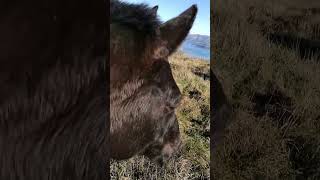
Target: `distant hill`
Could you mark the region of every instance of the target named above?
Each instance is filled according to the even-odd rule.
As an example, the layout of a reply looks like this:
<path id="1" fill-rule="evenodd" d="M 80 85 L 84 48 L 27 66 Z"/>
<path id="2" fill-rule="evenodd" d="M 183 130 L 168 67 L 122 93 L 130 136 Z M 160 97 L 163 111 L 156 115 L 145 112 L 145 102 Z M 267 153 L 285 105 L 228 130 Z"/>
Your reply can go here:
<path id="1" fill-rule="evenodd" d="M 189 43 L 193 45 L 197 46 L 201 48 L 210 49 L 210 36 L 205 35 L 193 34 L 189 34 L 184 42 L 185 43 Z"/>

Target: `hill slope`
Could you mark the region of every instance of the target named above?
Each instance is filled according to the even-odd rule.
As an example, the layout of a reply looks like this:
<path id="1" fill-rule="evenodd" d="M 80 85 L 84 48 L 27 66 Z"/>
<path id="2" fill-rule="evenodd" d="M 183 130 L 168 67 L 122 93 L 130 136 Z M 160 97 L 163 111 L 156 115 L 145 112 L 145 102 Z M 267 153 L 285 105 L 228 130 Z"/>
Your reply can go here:
<path id="1" fill-rule="evenodd" d="M 311 0 L 307 2 L 296 0 L 281 0 L 277 1 L 249 0 L 240 1 L 234 0 L 217 1 L 212 8 L 212 23 L 213 37 L 211 42 L 215 60 L 212 67 L 223 77 L 224 88 L 234 108 L 234 118 L 228 130 L 224 143 L 218 150 L 219 157 L 212 163 L 213 177 L 217 179 L 320 179 L 320 101 L 320 65 L 316 59 L 302 59 L 295 49 L 289 49 L 283 46 L 269 42 L 265 35 L 269 33 L 290 33 L 301 37 L 313 39 L 320 38 L 316 25 L 319 19 L 313 18 L 317 14 L 310 15 L 320 9 L 319 1 Z"/>
<path id="2" fill-rule="evenodd" d="M 210 36 L 195 34 L 189 34 L 185 40 L 184 42 L 189 43 L 202 48 L 209 49 L 210 47 Z"/>

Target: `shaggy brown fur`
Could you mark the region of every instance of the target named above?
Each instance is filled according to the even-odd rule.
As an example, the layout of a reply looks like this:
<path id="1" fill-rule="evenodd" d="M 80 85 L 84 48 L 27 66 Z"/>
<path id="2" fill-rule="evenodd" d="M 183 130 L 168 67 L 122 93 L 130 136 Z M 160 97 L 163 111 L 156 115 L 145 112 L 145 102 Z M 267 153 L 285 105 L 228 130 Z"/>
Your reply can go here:
<path id="1" fill-rule="evenodd" d="M 66 180 L 105 179 L 106 161 L 107 156 L 106 143 L 107 130 L 106 123 L 108 105 L 107 101 L 106 50 L 106 5 L 105 1 L 73 0 L 16 0 L 10 1 L 5 0 L 0 2 L 0 97 L 0 179 L 13 180 Z"/>
<path id="2" fill-rule="evenodd" d="M 153 159 L 161 160 L 164 157 L 168 157 L 179 148 L 181 143 L 178 123 L 174 111 L 179 103 L 181 95 L 179 90 L 173 78 L 169 63 L 167 58 L 177 47 L 181 43 L 188 33 L 193 23 L 197 10 L 196 6 L 193 6 L 177 17 L 163 24 L 157 18 L 156 13 L 157 7 L 151 8 L 146 5 L 137 5 L 122 3 L 118 1 L 111 1 L 111 23 L 110 27 L 111 35 L 110 49 L 111 63 L 111 75 L 110 79 L 111 93 L 111 127 L 110 131 L 111 139 L 111 157 L 117 159 L 125 159 L 137 154 L 143 154 Z"/>

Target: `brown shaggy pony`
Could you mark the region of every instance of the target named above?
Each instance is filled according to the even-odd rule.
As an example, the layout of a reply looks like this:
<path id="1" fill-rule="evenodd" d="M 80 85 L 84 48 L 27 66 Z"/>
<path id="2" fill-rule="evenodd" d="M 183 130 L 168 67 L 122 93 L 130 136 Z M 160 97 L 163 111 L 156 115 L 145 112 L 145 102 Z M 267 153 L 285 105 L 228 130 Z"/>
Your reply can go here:
<path id="1" fill-rule="evenodd" d="M 110 50 L 110 58 L 111 73 L 110 77 L 111 125 L 110 129 L 111 153 L 111 158 L 118 159 L 124 159 L 129 158 L 137 154 L 143 154 L 154 160 L 162 163 L 163 158 L 170 157 L 179 147 L 181 143 L 178 123 L 174 112 L 181 98 L 181 94 L 173 78 L 170 66 L 168 60 L 168 56 L 174 52 L 187 35 L 193 24 L 198 8 L 194 5 L 178 16 L 164 23 L 160 22 L 157 17 L 157 7 L 151 8 L 144 4 L 129 4 L 117 1 L 111 1 Z"/>
<path id="2" fill-rule="evenodd" d="M 106 14 L 106 2 L 101 0 L 0 0 L 0 7 L 0 158 L 0 180 L 95 180 L 106 179 L 106 160 L 107 156 L 106 143 L 107 130 L 106 123 L 108 103 L 107 99 L 106 44 L 107 33 Z"/>

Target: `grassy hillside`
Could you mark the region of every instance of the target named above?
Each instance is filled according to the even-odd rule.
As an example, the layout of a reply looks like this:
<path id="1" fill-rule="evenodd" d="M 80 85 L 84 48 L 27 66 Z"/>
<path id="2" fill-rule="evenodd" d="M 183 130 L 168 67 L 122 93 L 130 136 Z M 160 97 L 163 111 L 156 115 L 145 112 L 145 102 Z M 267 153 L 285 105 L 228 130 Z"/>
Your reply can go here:
<path id="1" fill-rule="evenodd" d="M 129 160 L 125 161 L 111 162 L 111 179 L 194 179 L 209 179 L 209 131 L 210 127 L 209 124 L 210 120 L 209 91 L 209 65 L 208 61 L 192 59 L 179 52 L 171 56 L 169 60 L 172 68 L 174 77 L 183 95 L 183 99 L 180 106 L 177 110 L 177 116 L 180 126 L 180 131 L 182 135 L 182 140 L 184 144 L 182 151 L 162 168 L 157 166 L 144 157 L 135 157 Z"/>
<path id="2" fill-rule="evenodd" d="M 270 43 L 266 37 L 267 33 L 290 33 L 302 37 L 312 39 L 319 39 L 320 9 L 320 1 L 312 0 L 307 1 L 295 0 L 272 0 L 268 1 L 262 0 L 224 0 L 212 2 L 212 52 L 214 61 L 212 67 L 221 77 L 227 95 L 234 109 L 234 117 L 226 135 L 225 142 L 218 148 L 218 158 L 212 163 L 213 177 L 217 179 L 320 179 L 320 65 L 318 59 L 302 59 L 294 49 L 288 49 L 282 46 Z"/>

